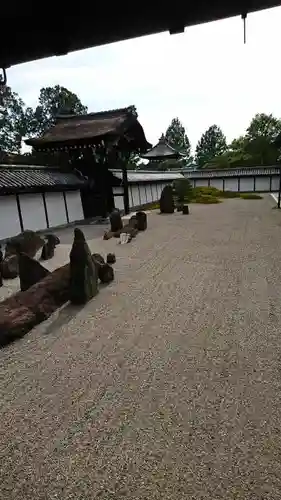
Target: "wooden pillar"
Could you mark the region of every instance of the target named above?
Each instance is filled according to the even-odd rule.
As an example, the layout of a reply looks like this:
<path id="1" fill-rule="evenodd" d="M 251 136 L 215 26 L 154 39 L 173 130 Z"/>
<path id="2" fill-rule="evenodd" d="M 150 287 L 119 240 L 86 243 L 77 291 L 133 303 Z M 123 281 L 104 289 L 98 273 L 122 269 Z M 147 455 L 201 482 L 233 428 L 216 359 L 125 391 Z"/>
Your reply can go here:
<path id="1" fill-rule="evenodd" d="M 126 164 L 123 163 L 122 166 L 122 173 L 123 189 L 123 193 L 124 207 L 125 215 L 128 215 L 130 211 L 129 200 L 128 180 L 128 178 Z"/>

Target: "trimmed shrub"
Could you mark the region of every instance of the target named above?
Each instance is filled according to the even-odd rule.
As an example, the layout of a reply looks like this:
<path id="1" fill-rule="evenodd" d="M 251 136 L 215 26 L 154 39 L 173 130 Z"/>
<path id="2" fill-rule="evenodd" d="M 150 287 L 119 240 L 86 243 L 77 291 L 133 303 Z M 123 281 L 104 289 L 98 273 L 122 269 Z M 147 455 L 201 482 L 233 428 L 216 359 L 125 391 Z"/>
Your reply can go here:
<path id="1" fill-rule="evenodd" d="M 247 200 L 259 200 L 264 198 L 260 195 L 253 193 L 242 193 L 241 195 L 240 193 L 240 198 Z"/>

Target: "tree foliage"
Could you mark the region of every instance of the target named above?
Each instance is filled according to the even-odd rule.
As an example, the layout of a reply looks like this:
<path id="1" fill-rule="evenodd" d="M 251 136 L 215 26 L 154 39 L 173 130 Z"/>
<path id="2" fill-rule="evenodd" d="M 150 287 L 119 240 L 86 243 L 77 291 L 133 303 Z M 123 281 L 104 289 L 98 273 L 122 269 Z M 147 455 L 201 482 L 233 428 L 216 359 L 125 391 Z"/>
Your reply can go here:
<path id="1" fill-rule="evenodd" d="M 27 124 L 25 119 L 24 104 L 22 100 L 17 93 L 13 92 L 10 87 L 5 87 L 0 90 L 1 95 L 0 104 L 0 150 L 10 153 L 19 153 L 21 148 L 21 141 L 26 132 L 26 128 Z"/>
<path id="2" fill-rule="evenodd" d="M 64 87 L 57 85 L 53 87 L 45 87 L 40 90 L 38 104 L 34 110 L 31 108 L 27 108 L 26 113 L 27 119 L 29 126 L 29 131 L 30 135 L 37 137 L 41 135 L 54 124 L 58 115 L 69 114 L 83 114 L 87 113 L 87 107 L 83 105 L 81 101 L 77 95 Z"/>
<path id="3" fill-rule="evenodd" d="M 270 141 L 274 141 L 281 132 L 281 120 L 277 119 L 271 114 L 268 115 L 264 113 L 259 113 L 255 115 L 246 131 L 246 139 L 253 140 L 261 138 L 265 138 Z"/>
<path id="4" fill-rule="evenodd" d="M 165 137 L 168 143 L 168 144 L 188 158 L 190 154 L 191 147 L 190 142 L 186 134 L 185 129 L 181 122 L 180 122 L 179 118 L 173 118 L 169 126 L 166 131 Z"/>
<path id="5" fill-rule="evenodd" d="M 224 135 L 221 129 L 217 125 L 213 125 L 208 128 L 206 132 L 203 134 L 196 147 L 196 162 L 199 167 L 203 167 L 207 163 L 214 159 L 213 158 L 218 156 L 224 153 L 227 149 L 226 137 Z"/>

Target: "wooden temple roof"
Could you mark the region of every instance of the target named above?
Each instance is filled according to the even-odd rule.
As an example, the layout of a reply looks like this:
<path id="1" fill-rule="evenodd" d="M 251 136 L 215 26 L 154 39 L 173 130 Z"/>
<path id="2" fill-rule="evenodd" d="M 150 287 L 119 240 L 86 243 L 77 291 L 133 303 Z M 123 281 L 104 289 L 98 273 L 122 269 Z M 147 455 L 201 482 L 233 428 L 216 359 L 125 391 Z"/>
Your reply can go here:
<path id="1" fill-rule="evenodd" d="M 184 155 L 168 144 L 163 134 L 162 134 L 161 138 L 160 138 L 158 143 L 151 149 L 146 153 L 141 155 L 143 159 L 152 160 L 161 160 L 174 159 L 178 159 L 184 156 Z"/>
<path id="2" fill-rule="evenodd" d="M 103 141 L 116 145 L 121 138 L 131 144 L 133 150 L 146 151 L 152 146 L 147 141 L 142 127 L 138 120 L 134 106 L 130 107 L 81 115 L 63 115 L 57 118 L 57 123 L 43 134 L 40 138 L 32 138 L 25 141 L 27 145 L 31 146 L 36 150 L 57 150 L 72 149 L 91 146 L 95 147 Z"/>

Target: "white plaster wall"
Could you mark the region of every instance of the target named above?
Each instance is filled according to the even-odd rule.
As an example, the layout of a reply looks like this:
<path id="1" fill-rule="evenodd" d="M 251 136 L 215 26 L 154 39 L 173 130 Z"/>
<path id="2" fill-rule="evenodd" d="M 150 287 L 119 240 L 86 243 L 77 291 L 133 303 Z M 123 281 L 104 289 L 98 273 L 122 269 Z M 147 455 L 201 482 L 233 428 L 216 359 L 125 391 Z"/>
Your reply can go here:
<path id="1" fill-rule="evenodd" d="M 66 224 L 67 222 L 63 193 L 59 192 L 57 193 L 46 193 L 46 202 L 49 221 L 50 227 L 55 226 Z"/>
<path id="2" fill-rule="evenodd" d="M 279 189 L 279 178 L 277 177 L 272 177 L 272 185 L 271 190 L 272 192 L 280 190 Z"/>
<path id="3" fill-rule="evenodd" d="M 196 179 L 196 183 L 195 186 L 198 187 L 204 187 L 208 186 L 208 179 Z"/>
<path id="4" fill-rule="evenodd" d="M 34 231 L 47 228 L 47 223 L 42 194 L 40 192 L 35 194 L 23 194 L 19 196 L 21 210 L 23 222 L 24 230 L 34 230 Z"/>
<path id="5" fill-rule="evenodd" d="M 256 177 L 256 191 L 270 191 L 270 178 L 268 177 Z"/>
<path id="6" fill-rule="evenodd" d="M 123 194 L 123 187 L 121 186 L 119 187 L 113 187 L 113 192 L 114 196 L 116 194 Z"/>
<path id="7" fill-rule="evenodd" d="M 157 186 L 157 184 L 156 183 L 152 185 L 153 198 L 153 202 L 158 201 Z"/>
<path id="8" fill-rule="evenodd" d="M 227 191 L 238 191 L 238 178 L 226 178 L 225 181 L 225 185 L 224 190 Z"/>
<path id="9" fill-rule="evenodd" d="M 69 222 L 76 221 L 84 219 L 84 216 L 82 204 L 80 191 L 69 191 L 65 193 L 68 212 L 69 220 Z"/>
<path id="10" fill-rule="evenodd" d="M 15 195 L 0 196 L 0 240 L 11 237 L 21 232 L 21 229 L 19 220 L 17 204 Z"/>
<path id="11" fill-rule="evenodd" d="M 132 191 L 132 206 L 135 207 L 140 205 L 140 199 L 138 186 L 137 184 L 133 184 L 131 187 Z"/>
<path id="12" fill-rule="evenodd" d="M 116 208 L 122 211 L 123 209 L 124 211 L 124 203 L 123 196 L 114 196 L 114 200 L 115 208 Z"/>
<path id="13" fill-rule="evenodd" d="M 252 177 L 246 178 L 240 178 L 240 192 L 250 192 L 254 191 L 254 178 Z"/>
<path id="14" fill-rule="evenodd" d="M 152 194 L 151 185 L 152 184 L 148 183 L 146 185 L 147 198 L 147 202 L 150 203 L 152 202 Z"/>
<path id="15" fill-rule="evenodd" d="M 211 178 L 210 181 L 210 186 L 213 187 L 214 187 L 220 190 L 223 190 L 223 179 Z"/>
<path id="16" fill-rule="evenodd" d="M 140 184 L 140 193 L 141 203 L 142 205 L 147 203 L 146 198 L 145 188 L 145 184 Z"/>

